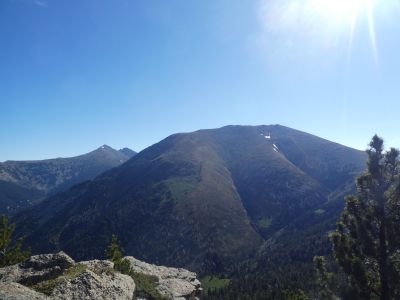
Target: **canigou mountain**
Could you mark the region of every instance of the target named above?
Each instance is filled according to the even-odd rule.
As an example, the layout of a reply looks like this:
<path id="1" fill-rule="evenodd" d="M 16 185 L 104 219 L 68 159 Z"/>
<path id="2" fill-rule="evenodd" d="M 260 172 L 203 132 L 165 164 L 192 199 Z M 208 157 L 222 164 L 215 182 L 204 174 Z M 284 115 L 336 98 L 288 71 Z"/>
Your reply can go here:
<path id="1" fill-rule="evenodd" d="M 12 279 L 8 286 L 0 273 L 0 297 L 78 299 L 225 300 L 395 300 L 400 299 L 400 179 L 399 97 L 400 39 L 395 38 L 400 31 L 400 1 L 351 0 L 143 1 L 0 0 L 0 34 L 2 38 L 0 67 L 0 267 L 30 278 L 52 275 L 36 283 Z M 44 151 L 62 158 L 66 149 L 87 149 L 103 141 L 117 145 L 133 145 L 140 153 L 124 148 L 117 151 L 105 145 L 88 154 L 73 158 L 15 162 L 16 158 L 44 157 Z M 304 132 L 279 125 L 233 126 L 189 132 L 194 130 L 232 124 L 268 124 L 272 123 L 290 124 Z M 53 263 L 61 252 L 74 261 L 67 269 Z M 44 269 L 35 269 L 31 263 L 44 255 Z M 141 273 L 133 270 L 136 261 L 149 272 Z M 181 273 L 185 280 L 177 283 L 174 276 Z M 96 261 L 105 268 L 96 268 Z M 128 261 L 122 257 L 136 257 Z"/>
<path id="2" fill-rule="evenodd" d="M 61 249 L 79 260 L 102 256 L 112 234 L 117 234 L 127 254 L 152 263 L 183 267 L 205 274 L 209 272 L 228 270 L 232 263 L 254 256 L 262 244 L 308 215 L 314 215 L 318 209 L 327 206 L 343 188 L 354 182 L 354 177 L 363 170 L 366 158 L 364 153 L 302 132 L 278 125 L 268 126 L 229 126 L 218 129 L 202 130 L 191 133 L 175 134 L 144 150 L 122 165 L 104 173 L 93 180 L 77 185 L 66 191 L 51 197 L 39 205 L 17 215 L 15 219 L 20 234 L 27 235 L 26 243 L 32 246 L 34 251 L 43 253 Z"/>

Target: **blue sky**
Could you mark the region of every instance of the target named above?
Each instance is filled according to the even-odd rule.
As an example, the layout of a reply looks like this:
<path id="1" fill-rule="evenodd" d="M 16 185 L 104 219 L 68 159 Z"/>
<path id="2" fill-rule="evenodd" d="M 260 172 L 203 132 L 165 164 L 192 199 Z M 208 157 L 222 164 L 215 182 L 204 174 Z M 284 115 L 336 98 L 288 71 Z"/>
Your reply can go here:
<path id="1" fill-rule="evenodd" d="M 399 115 L 400 109 L 400 10 L 398 0 L 374 1 L 372 13 L 374 23 L 368 22 L 367 11 L 363 3 L 354 27 L 347 17 L 348 7 L 314 7 L 311 0 L 140 0 L 0 0 L 0 161 L 71 156 L 87 152 L 105 143 L 117 149 L 127 146 L 135 150 L 141 150 L 173 133 L 234 124 L 281 124 L 308 132 L 356 148 L 364 149 L 373 134 L 378 133 L 386 139 L 388 145 L 400 147 Z M 352 0 L 364 2 L 374 0 Z"/>

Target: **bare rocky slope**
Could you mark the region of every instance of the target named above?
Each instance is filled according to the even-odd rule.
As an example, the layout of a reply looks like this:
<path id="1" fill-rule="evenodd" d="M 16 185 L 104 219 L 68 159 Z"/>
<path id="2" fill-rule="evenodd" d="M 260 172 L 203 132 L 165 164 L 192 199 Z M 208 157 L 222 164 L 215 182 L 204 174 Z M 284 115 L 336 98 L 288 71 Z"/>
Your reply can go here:
<path id="1" fill-rule="evenodd" d="M 0 269 L 0 299 L 19 300 L 35 299 L 39 300 L 50 299 L 68 300 L 77 299 L 104 299 L 127 300 L 134 299 L 138 296 L 142 299 L 149 299 L 142 293 L 138 294 L 138 288 L 140 288 L 130 276 L 119 273 L 113 269 L 114 264 L 106 260 L 96 260 L 76 262 L 63 252 L 48 254 L 32 256 L 26 262 L 6 267 Z M 201 292 L 200 282 L 196 279 L 196 274 L 183 269 L 170 268 L 148 264 L 127 256 L 133 270 L 138 273 L 155 278 L 156 291 L 166 300 L 171 299 L 181 300 L 190 299 L 195 300 Z"/>

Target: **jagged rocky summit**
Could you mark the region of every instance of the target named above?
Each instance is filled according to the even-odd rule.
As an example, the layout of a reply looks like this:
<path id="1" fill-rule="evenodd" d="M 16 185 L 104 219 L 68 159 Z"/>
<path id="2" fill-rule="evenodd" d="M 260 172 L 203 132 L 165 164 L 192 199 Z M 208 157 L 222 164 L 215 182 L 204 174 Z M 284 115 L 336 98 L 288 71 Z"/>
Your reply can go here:
<path id="1" fill-rule="evenodd" d="M 6 267 L 0 269 L 0 299 L 16 300 L 35 299 L 39 300 L 46 299 L 107 299 L 124 300 L 137 299 L 136 294 L 137 285 L 131 277 L 120 273 L 114 270 L 114 264 L 107 260 L 96 260 L 77 262 L 63 252 L 53 254 L 45 254 L 32 256 L 26 262 Z M 187 299 L 197 299 L 201 292 L 201 285 L 195 273 L 186 270 L 153 265 L 142 262 L 132 257 L 127 257 L 133 270 L 137 273 L 156 278 L 156 291 L 166 299 L 182 300 Z M 139 299 L 147 299 L 142 294 Z"/>

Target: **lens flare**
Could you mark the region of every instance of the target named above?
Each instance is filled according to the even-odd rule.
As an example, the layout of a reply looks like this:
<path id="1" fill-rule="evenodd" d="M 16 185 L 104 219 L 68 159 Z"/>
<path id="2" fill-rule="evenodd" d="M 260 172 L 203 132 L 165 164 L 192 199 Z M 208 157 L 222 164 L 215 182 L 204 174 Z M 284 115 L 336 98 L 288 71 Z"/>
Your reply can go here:
<path id="1" fill-rule="evenodd" d="M 298 37 L 309 40 L 311 45 L 316 45 L 320 44 L 325 49 L 331 49 L 336 47 L 344 42 L 347 47 L 347 53 L 348 61 L 352 59 L 354 41 L 359 27 L 361 32 L 368 30 L 371 50 L 374 61 L 378 65 L 379 58 L 378 51 L 377 36 L 375 26 L 375 13 L 378 17 L 378 12 L 382 12 L 383 7 L 387 11 L 395 3 L 399 4 L 400 0 L 388 0 L 384 1 L 372 0 L 262 0 L 261 17 L 266 30 L 273 33 L 285 33 L 284 38 L 294 40 Z"/>
<path id="2" fill-rule="evenodd" d="M 368 22 L 368 27 L 371 45 L 372 50 L 375 62 L 378 63 L 378 51 L 375 28 L 374 15 L 374 0 L 310 0 L 310 9 L 313 14 L 316 14 L 334 26 L 346 29 L 349 28 L 349 44 L 348 57 L 351 59 L 353 42 L 356 28 L 358 20 L 361 14 L 366 15 Z"/>

